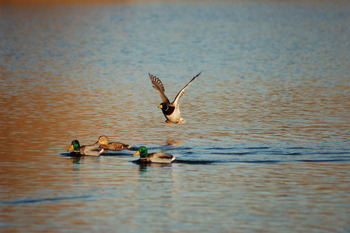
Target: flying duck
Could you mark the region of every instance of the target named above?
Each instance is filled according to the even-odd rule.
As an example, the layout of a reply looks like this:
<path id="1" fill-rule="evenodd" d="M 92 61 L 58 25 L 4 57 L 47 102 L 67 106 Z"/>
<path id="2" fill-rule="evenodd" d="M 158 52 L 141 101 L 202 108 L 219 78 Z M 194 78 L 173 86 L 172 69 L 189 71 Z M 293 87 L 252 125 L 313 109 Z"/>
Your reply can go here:
<path id="1" fill-rule="evenodd" d="M 160 79 L 153 75 L 149 74 L 149 77 L 152 83 L 154 89 L 158 91 L 162 100 L 162 103 L 158 106 L 160 107 L 166 119 L 166 122 L 170 125 L 172 125 L 172 123 L 178 124 L 182 124 L 186 122 L 181 116 L 179 105 L 179 101 L 180 97 L 184 94 L 186 90 L 191 84 L 201 73 L 202 72 L 200 72 L 189 81 L 178 93 L 173 101 L 171 103 L 165 94 L 165 89 Z"/>

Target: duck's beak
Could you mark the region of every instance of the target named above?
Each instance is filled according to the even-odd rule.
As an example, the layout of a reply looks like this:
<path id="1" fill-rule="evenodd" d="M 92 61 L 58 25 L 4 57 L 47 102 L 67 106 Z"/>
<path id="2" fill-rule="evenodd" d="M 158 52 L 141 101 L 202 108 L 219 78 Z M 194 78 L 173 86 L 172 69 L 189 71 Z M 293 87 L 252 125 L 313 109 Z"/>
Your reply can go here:
<path id="1" fill-rule="evenodd" d="M 163 105 L 162 107 L 162 104 L 161 104 L 157 107 L 162 109 Z"/>
<path id="2" fill-rule="evenodd" d="M 72 144 L 67 151 L 71 152 L 74 151 L 74 146 Z"/>
<path id="3" fill-rule="evenodd" d="M 94 145 L 95 145 L 99 143 L 98 141 L 93 144 Z"/>
<path id="4" fill-rule="evenodd" d="M 141 153 L 138 151 L 134 153 L 133 156 L 139 155 Z"/>

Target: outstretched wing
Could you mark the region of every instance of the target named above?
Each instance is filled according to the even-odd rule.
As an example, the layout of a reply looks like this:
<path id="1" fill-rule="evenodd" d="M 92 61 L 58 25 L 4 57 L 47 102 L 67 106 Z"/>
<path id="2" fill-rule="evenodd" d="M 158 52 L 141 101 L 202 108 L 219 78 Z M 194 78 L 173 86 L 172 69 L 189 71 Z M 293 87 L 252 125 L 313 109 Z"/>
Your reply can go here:
<path id="1" fill-rule="evenodd" d="M 163 103 L 170 103 L 170 102 L 165 94 L 165 89 L 160 79 L 157 78 L 157 77 L 150 74 L 149 73 L 149 77 L 152 83 L 154 89 L 158 91 L 162 100 Z"/>
<path id="2" fill-rule="evenodd" d="M 186 90 L 190 85 L 201 73 L 201 72 L 199 73 L 190 80 L 185 86 L 185 87 L 182 88 L 176 96 L 173 102 L 174 105 L 177 106 L 180 98 L 186 91 Z"/>

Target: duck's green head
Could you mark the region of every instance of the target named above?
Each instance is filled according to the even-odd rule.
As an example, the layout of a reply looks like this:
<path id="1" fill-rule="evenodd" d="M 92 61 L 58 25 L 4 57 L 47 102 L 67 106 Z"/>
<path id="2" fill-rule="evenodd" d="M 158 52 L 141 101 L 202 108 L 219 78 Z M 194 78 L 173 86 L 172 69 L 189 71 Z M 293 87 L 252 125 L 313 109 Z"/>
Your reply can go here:
<path id="1" fill-rule="evenodd" d="M 142 147 L 139 147 L 137 152 L 133 154 L 133 156 L 140 155 L 140 158 L 146 158 L 148 155 L 148 149 L 144 146 L 140 146 Z"/>
<path id="2" fill-rule="evenodd" d="M 78 140 L 73 140 L 71 143 L 71 145 L 68 150 L 70 152 L 75 151 L 79 151 L 80 149 L 80 145 Z"/>

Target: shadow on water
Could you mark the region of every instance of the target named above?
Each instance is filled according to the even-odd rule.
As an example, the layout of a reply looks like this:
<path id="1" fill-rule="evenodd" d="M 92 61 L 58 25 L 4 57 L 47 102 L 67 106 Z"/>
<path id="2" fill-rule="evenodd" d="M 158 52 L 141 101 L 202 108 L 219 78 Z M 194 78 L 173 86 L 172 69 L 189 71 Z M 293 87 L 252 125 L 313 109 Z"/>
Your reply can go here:
<path id="1" fill-rule="evenodd" d="M 129 152 L 129 154 L 127 150 L 123 151 L 110 151 L 104 152 L 99 156 L 126 156 L 128 157 L 132 155 L 133 153 L 134 152 Z M 71 158 L 78 157 L 99 157 L 97 156 L 81 155 L 73 154 L 75 153 L 63 152 L 65 153 L 61 153 L 58 155 L 65 157 L 73 157 Z"/>
<path id="2" fill-rule="evenodd" d="M 46 202 L 63 201 L 67 200 L 84 199 L 92 198 L 94 196 L 89 195 L 85 195 L 83 196 L 78 196 L 60 197 L 49 198 L 37 199 L 27 199 L 14 201 L 0 202 L 0 205 L 9 205 L 26 204 L 30 204 Z"/>
<path id="3" fill-rule="evenodd" d="M 147 169 L 150 167 L 154 168 L 167 167 L 171 167 L 172 165 L 172 163 L 148 163 L 140 162 L 138 158 L 137 160 L 129 161 L 129 162 L 139 166 L 139 171 L 142 172 L 147 172 Z"/>
<path id="4" fill-rule="evenodd" d="M 311 163 L 313 162 L 318 163 L 325 162 L 323 163 L 332 162 L 350 162 L 350 158 L 348 157 L 343 157 L 345 158 L 329 159 L 310 159 L 290 160 L 209 160 L 203 160 L 199 161 L 189 160 L 176 160 L 172 163 L 184 164 L 199 165 L 221 164 L 244 163 L 253 164 L 269 164 L 286 163 L 295 162 L 293 163 L 300 162 L 307 162 Z"/>
<path id="5" fill-rule="evenodd" d="M 187 160 L 177 159 L 179 160 L 175 160 L 173 163 L 183 164 L 200 165 L 204 165 L 217 163 L 221 163 L 224 161 L 220 161 L 204 160 Z"/>
<path id="6" fill-rule="evenodd" d="M 67 158 L 71 159 L 73 164 L 78 164 L 83 162 L 85 157 L 90 158 L 94 158 L 98 159 L 100 157 L 110 156 L 113 157 L 131 157 L 132 155 L 132 153 L 128 153 L 120 151 L 115 151 L 111 152 L 107 152 L 103 153 L 99 156 L 96 156 L 82 155 L 66 152 L 58 154 L 63 157 L 67 157 Z"/>
<path id="7" fill-rule="evenodd" d="M 198 165 L 202 165 L 223 164 L 241 163 L 254 164 L 272 164 L 292 162 L 296 163 L 297 162 L 307 162 L 311 163 L 313 162 L 318 163 L 325 162 L 323 163 L 330 162 L 349 162 L 350 158 L 338 159 L 340 158 L 336 159 L 313 159 L 307 160 L 309 159 L 291 160 L 176 160 L 171 164 L 150 163 L 144 164 L 145 163 L 140 163 L 137 161 L 129 161 L 131 162 L 140 165 L 140 168 L 155 167 L 171 167 L 173 163 L 174 164 L 179 164 Z"/>
<path id="8" fill-rule="evenodd" d="M 350 157 L 348 151 L 323 151 L 315 150 L 315 148 L 308 148 L 308 150 L 302 147 L 273 148 L 269 147 L 244 147 L 240 148 L 226 147 L 220 147 L 200 148 L 198 152 L 198 148 L 184 147 L 151 147 L 150 150 L 172 151 L 177 157 L 173 163 L 176 164 L 203 165 L 239 163 L 262 164 L 288 163 L 295 162 L 309 162 L 307 163 L 316 162 L 318 163 L 323 162 L 350 162 Z M 126 151 L 111 151 L 101 154 L 101 156 L 129 157 L 132 158 L 130 151 L 124 150 Z M 144 164 L 139 162 L 139 160 L 129 161 L 140 165 L 140 167 L 168 167 L 172 164 L 162 164 L 152 163 Z M 72 158 L 74 163 L 79 163 L 82 157 L 95 157 L 93 156 L 78 156 L 68 153 L 60 153 L 61 156 Z"/>

